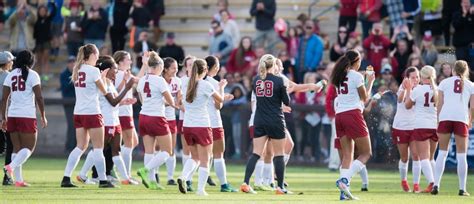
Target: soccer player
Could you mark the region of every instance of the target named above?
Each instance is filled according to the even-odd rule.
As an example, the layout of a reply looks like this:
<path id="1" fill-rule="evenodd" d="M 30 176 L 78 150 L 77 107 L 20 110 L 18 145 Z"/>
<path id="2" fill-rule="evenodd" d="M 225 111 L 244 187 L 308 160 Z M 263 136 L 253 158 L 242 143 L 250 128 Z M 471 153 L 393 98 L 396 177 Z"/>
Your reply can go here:
<path id="1" fill-rule="evenodd" d="M 183 131 L 182 133 L 183 127 L 182 127 L 184 116 L 185 115 L 183 110 L 180 106 L 179 118 L 177 122 L 177 133 L 181 135 L 181 139 L 183 151 L 182 158 L 182 164 L 183 166 L 190 157 L 190 152 L 188 146 L 185 141 Z M 181 88 L 180 86 L 181 94 L 182 96 L 183 94 L 183 88 L 186 86 L 189 79 L 194 61 L 196 58 L 193 56 L 187 56 L 183 61 L 183 67 L 185 70 L 185 75 L 180 78 L 181 82 Z M 182 107 L 182 101 L 181 99 L 180 104 Z M 188 181 L 187 177 L 185 181 Z M 190 186 L 189 184 L 188 187 Z"/>
<path id="2" fill-rule="evenodd" d="M 2 51 L 4 52 L 0 52 L 0 84 L 3 85 L 6 78 L 12 69 L 13 65 L 13 62 L 15 58 L 11 53 L 7 51 Z M 11 157 L 13 150 L 13 146 L 11 142 L 10 135 L 7 131 L 0 131 L 0 152 L 4 152 L 2 148 L 6 146 L 5 153 L 5 165 L 9 164 L 11 161 Z M 12 180 L 5 174 L 4 175 L 2 185 L 6 186 L 14 184 Z M 0 91 L 0 99 L 3 98 L 3 88 L 1 88 Z"/>
<path id="3" fill-rule="evenodd" d="M 358 51 L 354 50 L 350 50 L 339 58 L 331 75 L 331 82 L 335 87 L 337 91 L 337 96 L 335 104 L 335 108 L 336 114 L 335 118 L 336 122 L 336 134 L 340 141 L 342 152 L 342 164 L 340 170 L 340 176 L 335 185 L 350 199 L 358 199 L 351 194 L 349 187 L 352 176 L 365 167 L 365 164 L 371 156 L 371 148 L 369 135 L 367 126 L 362 114 L 364 107 L 364 103 L 369 100 L 372 87 L 375 75 L 368 75 L 368 83 L 366 84 L 363 75 L 358 72 L 361 61 L 361 57 Z M 353 161 L 354 147 L 354 142 L 358 149 L 358 158 Z"/>
<path id="4" fill-rule="evenodd" d="M 410 98 L 405 101 L 406 109 L 411 109 L 413 106 L 415 110 L 416 119 L 414 123 L 414 130 L 413 134 L 415 140 L 416 150 L 419 156 L 421 168 L 422 171 L 429 183 L 428 187 L 422 192 L 427 193 L 431 192 L 434 184 L 434 180 L 432 166 L 429 158 L 434 158 L 434 152 L 436 149 L 438 138 L 436 131 L 437 125 L 437 106 L 438 94 L 437 87 L 435 83 L 436 77 L 436 72 L 434 68 L 430 66 L 425 66 L 420 70 L 421 84 L 413 88 L 412 83 L 406 83 L 406 96 Z M 414 191 L 415 193 L 419 193 L 422 191 Z"/>
<path id="5" fill-rule="evenodd" d="M 407 109 L 404 102 L 410 98 L 407 94 L 407 87 L 409 82 L 412 88 L 414 88 L 420 83 L 419 70 L 415 67 L 409 67 L 405 72 L 405 78 L 397 93 L 397 108 L 392 127 L 392 143 L 397 146 L 400 157 L 398 166 L 401 180 L 401 186 L 404 192 L 411 192 L 410 186 L 407 181 L 407 177 L 409 158 L 410 153 L 413 161 L 412 165 L 413 181 L 413 190 L 417 192 L 419 191 L 419 183 L 421 171 L 419 157 L 416 150 L 416 146 L 414 141 L 413 132 L 415 120 L 415 108 Z"/>
<path id="6" fill-rule="evenodd" d="M 434 172 L 435 174 L 435 182 L 431 194 L 435 195 L 439 193 L 441 179 L 444 169 L 450 143 L 451 134 L 455 134 L 457 166 L 457 172 L 459 180 L 459 196 L 470 196 L 466 190 L 467 168 L 467 162 L 466 153 L 468 145 L 469 129 L 472 124 L 472 117 L 474 113 L 474 88 L 472 83 L 469 79 L 469 67 L 465 60 L 459 60 L 454 63 L 453 76 L 442 81 L 439 86 L 438 111 L 439 124 L 437 129 L 439 140 L 439 150 Z"/>
<path id="7" fill-rule="evenodd" d="M 11 141 L 13 145 L 13 152 L 11 157 L 11 161 L 8 165 L 4 166 L 5 175 L 11 180 L 15 174 L 15 187 L 27 187 L 31 186 L 23 180 L 22 173 L 22 166 L 28 159 L 34 150 L 37 138 L 36 104 L 41 115 L 41 124 L 44 129 L 48 123 L 45 115 L 44 106 L 39 75 L 35 71 L 31 69 L 35 62 L 34 54 L 30 51 L 25 50 L 18 53 L 13 70 L 6 76 L 3 86 L 3 96 L 0 109 L 2 117 L 2 130 L 10 133 Z"/>

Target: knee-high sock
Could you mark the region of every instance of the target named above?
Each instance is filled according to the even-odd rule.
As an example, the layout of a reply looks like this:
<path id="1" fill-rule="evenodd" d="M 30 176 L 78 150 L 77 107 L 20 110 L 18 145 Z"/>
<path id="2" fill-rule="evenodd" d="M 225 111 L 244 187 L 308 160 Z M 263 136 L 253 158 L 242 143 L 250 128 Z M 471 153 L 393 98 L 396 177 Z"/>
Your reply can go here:
<path id="1" fill-rule="evenodd" d="M 193 170 L 191 171 L 186 180 L 187 181 L 192 181 L 194 175 L 197 171 L 199 168 L 200 163 L 201 162 L 197 161 L 196 165 L 195 165 Z M 188 160 L 192 160 L 191 158 Z"/>
<path id="2" fill-rule="evenodd" d="M 129 179 L 129 175 L 127 171 L 124 163 L 123 158 L 121 155 L 117 155 L 117 156 L 112 157 L 112 159 L 120 174 L 122 180 L 127 180 Z"/>
<path id="3" fill-rule="evenodd" d="M 226 184 L 227 184 L 226 171 L 226 166 L 224 158 L 219 158 L 221 159 L 214 159 L 214 168 L 217 176 L 219 180 L 221 185 Z"/>
<path id="4" fill-rule="evenodd" d="M 131 174 L 131 170 L 132 158 L 133 148 L 129 148 L 129 147 L 122 146 L 121 149 L 121 156 L 122 156 L 125 167 L 128 174 L 129 176 L 133 175 Z"/>
<path id="5" fill-rule="evenodd" d="M 31 151 L 27 148 L 24 148 L 17 152 L 17 153 L 15 157 L 9 165 L 12 169 L 14 169 L 26 162 L 27 160 L 31 155 Z"/>
<path id="6" fill-rule="evenodd" d="M 209 176 L 209 170 L 208 168 L 200 167 L 199 168 L 198 185 L 198 192 L 200 191 L 204 191 L 205 185 L 207 184 L 207 180 Z"/>
<path id="7" fill-rule="evenodd" d="M 250 184 L 249 182 L 250 178 L 252 175 L 255 169 L 256 164 L 257 162 L 260 158 L 260 156 L 256 154 L 252 154 L 249 158 L 248 162 L 247 163 L 245 173 L 244 182 L 249 185 Z"/>
<path id="8" fill-rule="evenodd" d="M 361 169 L 359 173 L 362 181 L 362 184 L 368 185 L 369 183 L 368 172 L 366 166 L 364 165 L 362 169 Z"/>
<path id="9" fill-rule="evenodd" d="M 145 168 L 149 170 L 157 169 L 160 166 L 166 162 L 166 161 L 170 156 L 168 152 L 164 151 L 160 151 L 146 164 L 145 163 Z"/>
<path id="10" fill-rule="evenodd" d="M 197 162 L 192 159 L 188 159 L 183 167 L 182 172 L 180 178 L 183 180 L 187 181 L 189 176 L 193 172 L 197 165 Z"/>
<path id="11" fill-rule="evenodd" d="M 273 162 L 269 163 L 264 163 L 263 172 L 263 184 L 265 185 L 269 185 L 273 182 L 274 176 L 273 177 L 274 171 L 274 166 Z"/>
<path id="12" fill-rule="evenodd" d="M 172 180 L 174 175 L 174 173 L 176 166 L 176 156 L 174 153 L 174 155 L 169 157 L 166 161 L 167 172 L 168 180 Z"/>
<path id="13" fill-rule="evenodd" d="M 284 155 L 284 160 L 285 166 L 288 164 L 291 154 L 284 154 L 283 157 Z"/>
<path id="14" fill-rule="evenodd" d="M 413 180 L 413 184 L 419 184 L 420 180 L 421 172 L 421 162 L 419 161 L 413 161 L 412 168 Z"/>
<path id="15" fill-rule="evenodd" d="M 431 168 L 431 164 L 429 160 L 427 159 L 421 161 L 421 167 L 422 171 L 429 183 L 434 183 L 434 181 L 433 172 Z"/>
<path id="16" fill-rule="evenodd" d="M 407 163 L 402 162 L 402 160 L 399 160 L 399 162 L 398 166 L 401 180 L 407 180 L 408 164 L 408 160 Z"/>
<path id="17" fill-rule="evenodd" d="M 93 151 L 95 150 L 90 150 L 87 155 L 86 158 L 86 159 L 81 169 L 79 176 L 82 178 L 86 178 L 87 176 L 88 171 L 90 171 L 92 167 L 93 165 L 94 167 L 94 160 Z"/>
<path id="18" fill-rule="evenodd" d="M 365 168 L 365 165 L 363 163 L 356 159 L 357 160 L 354 160 L 349 170 L 349 174 L 347 175 L 350 177 L 346 178 L 350 181 L 353 176 L 354 175 L 361 171 L 361 169 Z"/>
<path id="19" fill-rule="evenodd" d="M 71 177 L 72 173 L 76 167 L 78 163 L 83 152 L 82 150 L 76 147 L 69 155 L 65 169 L 64 176 L 67 177 Z"/>
<path id="20" fill-rule="evenodd" d="M 256 165 L 255 170 L 255 182 L 254 180 L 255 185 L 263 185 L 263 172 L 264 162 L 263 160 L 259 160 Z"/>
<path id="21" fill-rule="evenodd" d="M 94 158 L 94 165 L 97 171 L 98 177 L 100 181 L 104 181 L 107 180 L 107 179 L 105 171 L 105 159 L 102 148 L 94 148 L 93 154 Z"/>
<path id="22" fill-rule="evenodd" d="M 443 150 L 439 150 L 438 155 L 436 160 L 435 169 L 433 169 L 434 173 L 435 186 L 440 186 L 440 184 L 445 167 L 445 164 L 447 157 L 448 152 Z"/>
<path id="23" fill-rule="evenodd" d="M 343 169 L 342 167 L 338 170 L 340 170 L 340 174 L 339 178 L 342 179 L 340 178 L 345 178 L 349 180 L 350 182 L 350 169 Z"/>
<path id="24" fill-rule="evenodd" d="M 282 156 L 275 156 L 273 159 L 274 166 L 275 172 L 277 179 L 277 184 L 282 190 L 284 187 L 284 183 L 285 165 L 284 156 L 280 155 Z"/>
<path id="25" fill-rule="evenodd" d="M 182 156 L 182 165 L 184 166 L 186 164 L 187 160 L 191 158 L 191 156 L 189 155 L 187 155 L 183 153 Z"/>
<path id="26" fill-rule="evenodd" d="M 145 165 L 151 161 L 153 159 L 154 155 L 155 154 L 145 154 L 144 157 L 144 165 Z M 155 175 L 154 171 L 149 171 L 149 175 L 148 176 L 150 181 L 156 181 Z"/>
<path id="27" fill-rule="evenodd" d="M 434 159 L 432 160 L 430 160 L 430 164 L 433 171 L 433 175 L 434 175 L 435 167 L 436 163 Z"/>
<path id="28" fill-rule="evenodd" d="M 467 173 L 467 160 L 466 153 L 457 153 L 457 172 L 459 180 L 459 189 L 465 191 L 466 189 L 466 185 Z"/>
<path id="29" fill-rule="evenodd" d="M 23 182 L 22 171 L 22 165 L 18 166 L 13 170 L 14 172 L 15 182 Z M 12 153 L 11 160 L 13 161 L 15 158 L 16 157 L 16 153 Z"/>

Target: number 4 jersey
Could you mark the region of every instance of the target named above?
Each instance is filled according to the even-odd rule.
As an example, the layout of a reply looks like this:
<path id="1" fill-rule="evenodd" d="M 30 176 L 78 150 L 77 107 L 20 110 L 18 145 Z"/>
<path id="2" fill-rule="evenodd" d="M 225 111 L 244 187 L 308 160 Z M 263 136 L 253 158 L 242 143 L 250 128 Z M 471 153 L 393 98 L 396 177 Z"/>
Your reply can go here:
<path id="1" fill-rule="evenodd" d="M 265 80 L 260 79 L 260 76 L 257 76 L 253 84 L 257 103 L 256 104 L 256 110 L 254 120 L 254 126 L 265 125 L 278 124 L 280 123 L 284 125 L 284 116 L 282 110 L 282 104 L 289 106 L 289 97 L 287 93 L 287 88 L 284 84 L 283 78 L 270 74 L 268 74 Z"/>
<path id="2" fill-rule="evenodd" d="M 412 92 L 410 98 L 415 104 L 415 115 L 416 119 L 414 125 L 414 129 L 436 129 L 438 124 L 437 123 L 437 109 L 435 106 L 433 98 L 433 90 L 430 84 L 423 84 L 415 87 Z"/>
<path id="3" fill-rule="evenodd" d="M 101 79 L 101 75 L 99 69 L 90 65 L 82 64 L 78 72 L 78 78 L 74 83 L 75 87 L 76 101 L 74 111 L 74 115 L 92 115 L 101 114 L 100 108 L 99 97 L 99 91 L 97 85 L 96 87 L 96 82 Z"/>
<path id="4" fill-rule="evenodd" d="M 462 80 L 459 76 L 454 76 L 443 80 L 439 86 L 439 90 L 443 92 L 444 97 L 443 104 L 439 117 L 439 121 L 455 121 L 462 122 L 468 124 L 469 118 L 469 108 L 468 108 L 470 97 L 474 92 L 474 90 L 472 82 L 468 80 L 463 80 L 463 87 L 461 84 Z"/>
<path id="5" fill-rule="evenodd" d="M 364 79 L 363 75 L 351 69 L 349 70 L 345 79 L 340 86 L 336 86 L 337 96 L 335 100 L 335 108 L 336 114 L 339 113 L 348 111 L 358 109 L 362 112 L 364 107 L 359 95 L 358 90 L 359 87 L 364 86 Z"/>
<path id="6" fill-rule="evenodd" d="M 33 87 L 40 85 L 40 79 L 38 74 L 34 70 L 29 69 L 28 77 L 26 81 L 22 79 L 22 73 L 20 67 L 10 72 L 5 79 L 4 86 L 9 87 L 11 91 L 11 102 L 9 106 L 8 113 L 8 117 L 36 118 L 35 95 L 34 97 Z"/>
<path id="7" fill-rule="evenodd" d="M 137 86 L 137 90 L 140 94 L 142 98 L 142 108 L 140 114 L 156 117 L 165 117 L 165 99 L 162 93 L 169 92 L 169 88 L 164 78 L 160 76 L 147 74 L 146 76 L 142 77 L 139 81 Z"/>

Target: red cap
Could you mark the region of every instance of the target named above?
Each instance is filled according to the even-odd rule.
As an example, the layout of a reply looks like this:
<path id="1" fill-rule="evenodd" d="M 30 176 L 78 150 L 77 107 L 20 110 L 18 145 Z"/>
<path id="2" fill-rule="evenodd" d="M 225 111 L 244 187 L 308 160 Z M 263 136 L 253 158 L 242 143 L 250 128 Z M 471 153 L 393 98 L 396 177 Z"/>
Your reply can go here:
<path id="1" fill-rule="evenodd" d="M 431 31 L 425 31 L 423 39 L 423 41 L 432 41 L 433 38 L 432 35 Z"/>

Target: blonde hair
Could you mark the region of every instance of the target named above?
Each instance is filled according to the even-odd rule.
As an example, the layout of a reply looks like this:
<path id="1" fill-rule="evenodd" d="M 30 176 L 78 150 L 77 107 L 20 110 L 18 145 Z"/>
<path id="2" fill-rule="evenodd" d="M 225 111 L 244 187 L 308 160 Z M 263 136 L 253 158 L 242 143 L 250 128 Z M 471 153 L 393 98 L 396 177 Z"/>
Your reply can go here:
<path id="1" fill-rule="evenodd" d="M 149 54 L 149 58 L 147 64 L 150 68 L 154 69 L 159 68 L 163 68 L 164 63 L 161 57 L 155 51 L 151 51 Z"/>
<path id="2" fill-rule="evenodd" d="M 77 81 L 78 79 L 78 73 L 81 66 L 83 64 L 88 60 L 91 54 L 99 54 L 95 52 L 98 50 L 94 44 L 87 44 L 85 45 L 84 45 L 79 48 L 75 63 L 74 64 L 73 70 L 71 78 L 73 82 Z"/>
<path id="3" fill-rule="evenodd" d="M 266 78 L 268 69 L 270 69 L 276 65 L 276 59 L 273 55 L 269 54 L 264 54 L 260 59 L 258 67 L 258 71 L 259 75 L 262 80 Z"/>
<path id="4" fill-rule="evenodd" d="M 435 81 L 436 79 L 436 71 L 434 67 L 427 65 L 423 67 L 420 72 L 420 77 L 423 79 L 428 79 L 430 80 L 430 84 L 433 90 L 433 100 L 435 105 L 437 105 L 438 97 L 437 86 Z"/>
<path id="5" fill-rule="evenodd" d="M 205 70 L 207 66 L 207 62 L 205 60 L 201 59 L 196 59 L 193 63 L 193 65 L 190 78 L 188 84 L 188 86 L 186 94 L 186 100 L 188 103 L 192 103 L 194 100 L 197 94 L 198 76 L 202 74 Z"/>
<path id="6" fill-rule="evenodd" d="M 468 80 L 469 71 L 469 67 L 466 61 L 462 60 L 457 60 L 454 65 L 453 72 L 462 79 L 461 80 L 460 84 L 461 86 L 460 88 L 461 96 L 462 98 L 462 94 L 464 85 L 464 80 Z"/>

